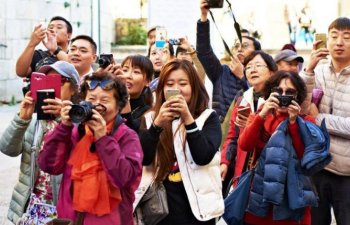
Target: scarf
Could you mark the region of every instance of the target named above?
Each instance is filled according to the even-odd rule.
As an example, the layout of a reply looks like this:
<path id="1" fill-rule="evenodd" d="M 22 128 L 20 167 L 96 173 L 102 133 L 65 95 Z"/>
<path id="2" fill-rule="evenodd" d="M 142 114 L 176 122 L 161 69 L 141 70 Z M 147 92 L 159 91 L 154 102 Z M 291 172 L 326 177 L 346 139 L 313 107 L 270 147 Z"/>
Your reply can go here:
<path id="1" fill-rule="evenodd" d="M 73 185 L 73 209 L 80 212 L 85 212 L 100 216 L 111 213 L 111 212 L 121 201 L 121 197 L 120 190 L 112 185 L 108 180 L 106 172 L 103 169 L 101 161 L 97 153 L 90 151 L 90 146 L 94 144 L 95 139 L 93 133 L 87 125 L 85 125 L 85 129 L 86 133 L 83 137 L 77 144 L 72 153 L 68 162 L 72 167 L 71 177 Z M 115 121 L 113 121 L 107 124 L 107 131 L 111 132 Z"/>

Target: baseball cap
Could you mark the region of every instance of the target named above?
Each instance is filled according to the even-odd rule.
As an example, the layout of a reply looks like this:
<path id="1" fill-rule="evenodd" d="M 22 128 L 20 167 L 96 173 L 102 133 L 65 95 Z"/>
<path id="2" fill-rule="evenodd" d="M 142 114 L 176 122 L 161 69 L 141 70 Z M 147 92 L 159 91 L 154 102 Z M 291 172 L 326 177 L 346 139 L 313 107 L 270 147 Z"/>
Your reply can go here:
<path id="1" fill-rule="evenodd" d="M 47 74 L 48 71 L 52 69 L 59 73 L 60 75 L 68 78 L 71 79 L 72 83 L 77 86 L 80 84 L 80 79 L 79 74 L 73 65 L 65 61 L 56 61 L 56 62 L 50 65 L 48 65 L 42 66 L 38 72 Z"/>
<path id="2" fill-rule="evenodd" d="M 274 61 L 277 63 L 282 60 L 285 61 L 289 62 L 295 60 L 296 60 L 301 63 L 305 61 L 304 60 L 302 57 L 297 55 L 297 53 L 292 50 L 288 49 L 285 49 L 280 52 L 275 56 Z"/>

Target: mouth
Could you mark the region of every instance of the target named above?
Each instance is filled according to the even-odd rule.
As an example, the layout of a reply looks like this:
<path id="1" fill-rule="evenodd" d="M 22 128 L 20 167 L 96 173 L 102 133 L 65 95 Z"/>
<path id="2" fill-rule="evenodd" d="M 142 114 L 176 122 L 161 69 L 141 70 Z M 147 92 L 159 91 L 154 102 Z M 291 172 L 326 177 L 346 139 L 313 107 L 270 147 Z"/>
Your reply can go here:
<path id="1" fill-rule="evenodd" d="M 131 83 L 127 82 L 126 83 L 126 87 L 129 89 L 131 89 L 133 85 Z"/>
<path id="2" fill-rule="evenodd" d="M 336 49 L 338 50 L 334 50 L 335 53 L 340 54 L 344 52 L 344 50 L 340 49 Z"/>
<path id="3" fill-rule="evenodd" d="M 82 61 L 76 58 L 72 58 L 70 61 L 72 62 L 70 63 L 78 63 Z"/>

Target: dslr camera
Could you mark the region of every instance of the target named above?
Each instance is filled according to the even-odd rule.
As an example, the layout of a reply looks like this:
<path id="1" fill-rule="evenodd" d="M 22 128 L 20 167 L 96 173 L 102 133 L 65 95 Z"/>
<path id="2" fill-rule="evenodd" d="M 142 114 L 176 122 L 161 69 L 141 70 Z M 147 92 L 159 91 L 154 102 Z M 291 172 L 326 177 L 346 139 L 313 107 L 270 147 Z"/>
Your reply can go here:
<path id="1" fill-rule="evenodd" d="M 295 99 L 293 95 L 279 95 L 275 97 L 279 100 L 279 106 L 282 107 L 286 107 L 291 104 L 292 100 L 296 100 Z"/>
<path id="2" fill-rule="evenodd" d="M 98 64 L 100 65 L 98 66 L 104 69 L 108 66 L 113 63 L 114 60 L 113 55 L 113 54 L 101 54 L 99 57 Z"/>
<path id="3" fill-rule="evenodd" d="M 223 8 L 223 0 L 206 0 L 208 4 L 208 7 L 211 8 Z"/>
<path id="4" fill-rule="evenodd" d="M 94 109 L 95 108 L 91 102 L 86 101 L 82 101 L 78 104 L 73 104 L 72 107 L 69 112 L 69 116 L 72 122 L 75 123 L 82 123 L 87 121 L 91 119 L 93 114 L 92 109 Z"/>

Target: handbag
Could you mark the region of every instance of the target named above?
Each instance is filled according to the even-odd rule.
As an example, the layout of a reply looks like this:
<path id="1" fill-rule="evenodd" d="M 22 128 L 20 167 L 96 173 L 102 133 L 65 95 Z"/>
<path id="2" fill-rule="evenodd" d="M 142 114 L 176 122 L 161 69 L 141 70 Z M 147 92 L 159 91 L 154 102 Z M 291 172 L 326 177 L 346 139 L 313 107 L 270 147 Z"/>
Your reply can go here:
<path id="1" fill-rule="evenodd" d="M 37 146 L 38 142 L 39 134 L 42 133 L 40 121 L 39 123 L 38 119 L 35 126 L 35 130 L 33 142 L 31 149 L 30 162 L 31 162 L 30 173 L 31 178 L 30 181 L 30 188 L 31 194 L 29 198 L 29 202 L 26 211 L 19 220 L 16 224 L 25 225 L 44 225 L 53 219 L 57 218 L 57 214 L 56 207 L 52 205 L 44 203 L 33 193 L 35 181 L 34 175 L 35 171 L 36 159 Z"/>
<path id="2" fill-rule="evenodd" d="M 141 213 L 142 220 L 143 224 L 148 225 L 155 225 L 157 224 L 166 217 L 169 213 L 166 191 L 166 190 L 162 182 L 153 182 L 149 187 L 140 201 L 138 207 Z"/>
<path id="3" fill-rule="evenodd" d="M 246 170 L 238 179 L 238 183 L 237 185 L 224 201 L 225 206 L 225 210 L 223 215 L 222 216 L 222 217 L 228 225 L 243 225 L 244 220 L 243 220 L 245 212 L 245 211 L 247 207 L 252 180 L 254 176 L 254 170 Z"/>

